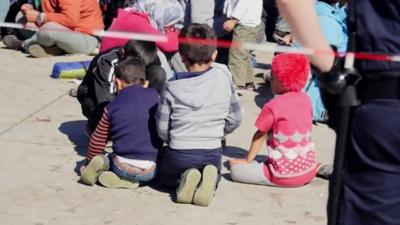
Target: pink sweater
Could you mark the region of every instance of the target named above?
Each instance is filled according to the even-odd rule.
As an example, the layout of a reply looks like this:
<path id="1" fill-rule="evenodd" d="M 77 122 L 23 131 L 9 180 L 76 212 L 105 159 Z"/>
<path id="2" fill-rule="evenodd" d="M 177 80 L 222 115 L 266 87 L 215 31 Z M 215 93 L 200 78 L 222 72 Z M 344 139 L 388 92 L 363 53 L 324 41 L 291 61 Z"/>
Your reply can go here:
<path id="1" fill-rule="evenodd" d="M 117 31 L 128 32 L 143 33 L 150 34 L 163 35 L 163 33 L 153 27 L 150 23 L 149 17 L 144 13 L 139 12 L 132 10 L 126 10 L 120 9 L 118 12 L 118 16 L 114 20 L 112 24 L 109 29 L 109 31 Z M 166 32 L 165 34 L 169 40 L 166 42 L 156 42 L 159 49 L 164 52 L 172 52 L 177 51 L 178 47 L 178 40 L 179 32 L 177 31 Z M 101 43 L 100 52 L 101 52 L 114 47 L 124 46 L 129 40 L 127 39 L 116 38 L 104 37 Z"/>
<path id="2" fill-rule="evenodd" d="M 305 92 L 290 92 L 276 97 L 264 105 L 263 109 L 256 121 L 256 127 L 261 131 L 269 133 L 268 142 L 267 140 L 268 156 L 264 168 L 264 173 L 267 179 L 273 183 L 280 186 L 292 186 L 290 187 L 300 186 L 310 182 L 316 175 L 317 164 L 315 158 L 314 144 L 311 139 L 312 117 L 312 106 L 309 98 Z"/>

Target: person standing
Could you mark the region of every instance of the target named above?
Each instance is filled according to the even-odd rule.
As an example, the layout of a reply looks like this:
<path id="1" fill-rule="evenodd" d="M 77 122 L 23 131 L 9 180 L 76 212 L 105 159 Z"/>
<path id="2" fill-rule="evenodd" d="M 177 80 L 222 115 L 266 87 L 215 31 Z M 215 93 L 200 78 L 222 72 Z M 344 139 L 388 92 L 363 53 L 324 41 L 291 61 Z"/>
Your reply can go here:
<path id="1" fill-rule="evenodd" d="M 356 86 L 360 105 L 353 108 L 347 146 L 346 144 L 344 167 L 341 174 L 343 181 L 339 198 L 339 212 L 336 218 L 336 224 L 345 225 L 359 225 L 363 224 L 376 225 L 389 225 L 400 224 L 400 122 L 400 63 L 391 61 L 356 59 L 355 67 L 358 71 L 362 79 Z M 356 52 L 391 55 L 400 54 L 400 41 L 398 37 L 400 29 L 400 2 L 385 0 L 378 3 L 373 0 L 356 1 L 352 0 L 348 2 L 348 22 L 349 32 L 355 38 L 349 42 L 356 44 L 348 46 Z M 322 34 L 314 8 L 315 0 L 300 0 L 296 1 L 284 0 L 277 0 L 278 6 L 281 12 L 291 27 L 296 38 L 303 47 L 317 49 L 321 51 L 332 51 Z M 334 71 L 338 70 L 333 53 L 309 56 L 313 65 L 321 71 L 320 80 L 325 76 L 335 76 Z M 333 197 L 330 193 L 328 205 Z M 328 219 L 332 218 L 332 214 L 328 212 Z"/>
<path id="2" fill-rule="evenodd" d="M 263 6 L 263 0 L 254 0 L 250 3 L 244 0 L 231 0 L 225 2 L 224 12 L 228 18 L 223 25 L 224 31 L 233 32 L 232 42 L 243 42 L 256 43 L 263 31 L 264 33 L 261 19 Z M 233 76 L 235 84 L 239 89 L 246 89 L 253 90 L 255 89 L 254 80 L 254 74 L 250 51 L 234 46 L 230 48 L 229 55 L 229 60 L 228 64 Z"/>

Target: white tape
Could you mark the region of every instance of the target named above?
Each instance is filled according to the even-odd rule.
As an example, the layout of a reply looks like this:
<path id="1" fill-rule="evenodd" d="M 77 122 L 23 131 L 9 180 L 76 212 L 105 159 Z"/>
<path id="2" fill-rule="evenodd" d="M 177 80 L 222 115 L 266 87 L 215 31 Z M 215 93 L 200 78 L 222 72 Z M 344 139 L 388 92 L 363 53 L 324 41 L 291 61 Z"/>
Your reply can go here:
<path id="1" fill-rule="evenodd" d="M 136 40 L 149 41 L 166 42 L 168 41 L 168 37 L 164 35 L 158 35 L 141 33 L 125 32 L 103 31 L 95 31 L 93 35 L 95 36 L 102 37 L 120 38 L 123 39 L 132 39 Z M 28 25 L 31 23 L 28 23 L 25 27 L 23 24 L 13 23 L 4 22 L 0 22 L 0 27 L 4 27 L 18 29 L 22 29 L 36 31 L 39 29 L 37 27 L 33 25 Z M 70 31 L 60 30 L 54 29 L 54 31 L 67 32 L 76 32 L 74 31 Z"/>
<path id="2" fill-rule="evenodd" d="M 317 49 L 303 48 L 294 48 L 287 46 L 280 46 L 275 44 L 267 43 L 263 44 L 249 43 L 232 43 L 237 44 L 247 50 L 255 50 L 263 52 L 274 53 L 293 53 L 309 55 L 314 55 L 331 54 L 328 52 L 318 51 Z M 117 31 L 95 31 L 93 35 L 100 37 L 106 37 L 139 40 L 144 41 L 165 42 L 169 41 L 167 35 L 160 35 L 144 33 L 125 32 Z M 22 29 L 36 31 L 40 29 L 33 25 L 26 25 L 16 23 L 0 22 L 0 27 L 4 27 L 18 29 Z M 389 61 L 400 62 L 400 55 L 396 55 L 394 56 L 390 56 L 388 60 L 383 61 Z M 352 56 L 353 60 L 358 58 L 358 53 L 347 53 L 346 55 Z M 378 59 L 371 57 L 371 60 L 383 60 L 382 58 Z M 351 59 L 348 64 L 349 67 L 353 63 Z M 65 31 L 59 32 L 74 32 L 76 31 Z M 345 55 L 345 53 L 341 53 L 341 55 Z M 372 53 L 368 55 L 375 55 Z M 58 31 L 55 28 L 54 31 Z M 381 56 L 381 54 L 376 54 Z"/>
<path id="3" fill-rule="evenodd" d="M 400 55 L 396 55 L 398 56 L 393 56 L 392 55 L 391 60 L 395 62 L 400 62 Z"/>
<path id="4" fill-rule="evenodd" d="M 106 31 L 97 31 L 93 33 L 95 34 L 93 35 L 100 37 L 109 37 L 113 38 L 130 39 L 145 41 L 162 42 L 166 42 L 168 41 L 168 37 L 164 35 L 157 35 L 141 33 L 126 32 Z"/>

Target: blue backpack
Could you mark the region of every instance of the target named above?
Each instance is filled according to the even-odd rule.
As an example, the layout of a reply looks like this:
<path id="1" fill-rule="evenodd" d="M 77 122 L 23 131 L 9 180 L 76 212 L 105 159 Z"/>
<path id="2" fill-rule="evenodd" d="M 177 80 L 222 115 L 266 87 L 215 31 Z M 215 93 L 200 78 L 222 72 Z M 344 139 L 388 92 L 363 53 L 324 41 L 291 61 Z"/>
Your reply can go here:
<path id="1" fill-rule="evenodd" d="M 347 25 L 346 21 L 347 13 L 347 9 L 345 6 L 340 8 L 339 4 L 332 5 L 322 2 L 318 1 L 316 7 L 317 15 L 318 15 L 323 34 L 330 44 L 337 47 L 338 52 L 346 52 L 347 48 L 348 38 Z M 315 72 L 311 72 L 308 82 L 305 86 L 304 90 L 309 96 L 311 100 L 313 107 L 313 120 L 316 122 L 327 122 L 327 113 L 321 99 L 320 92 L 316 78 Z"/>

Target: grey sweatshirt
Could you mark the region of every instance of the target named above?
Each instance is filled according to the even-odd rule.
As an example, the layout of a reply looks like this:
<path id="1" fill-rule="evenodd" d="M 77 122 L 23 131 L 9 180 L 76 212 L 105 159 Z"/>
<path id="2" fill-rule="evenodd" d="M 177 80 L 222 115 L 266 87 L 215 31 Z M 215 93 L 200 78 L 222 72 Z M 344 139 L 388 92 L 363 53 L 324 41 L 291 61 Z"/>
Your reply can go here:
<path id="1" fill-rule="evenodd" d="M 234 87 L 230 73 L 226 66 L 216 64 L 207 71 L 201 74 L 187 73 L 181 76 L 177 73 L 177 78 L 168 82 L 164 91 L 156 114 L 157 120 L 157 128 L 159 135 L 171 148 L 178 149 L 213 149 L 221 147 L 221 139 L 225 134 L 230 133 L 239 126 L 242 119 L 242 110 L 239 102 L 239 98 Z"/>

